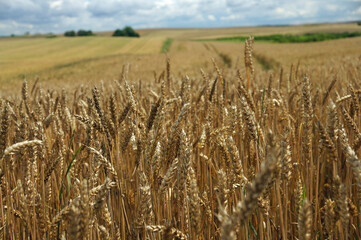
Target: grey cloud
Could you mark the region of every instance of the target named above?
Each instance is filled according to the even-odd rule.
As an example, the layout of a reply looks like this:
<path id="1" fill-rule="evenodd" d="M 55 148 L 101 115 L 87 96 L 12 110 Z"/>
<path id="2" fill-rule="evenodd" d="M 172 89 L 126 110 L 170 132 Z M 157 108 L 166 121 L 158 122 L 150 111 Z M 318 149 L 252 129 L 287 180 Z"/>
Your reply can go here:
<path id="1" fill-rule="evenodd" d="M 140 1 L 138 0 L 134 1 L 130 1 L 112 0 L 105 2 L 101 0 L 93 0 L 87 7 L 87 9 L 93 16 L 98 17 L 107 17 L 117 15 L 129 16 L 130 15 L 135 14 L 140 11 L 146 9 L 154 9 L 155 6 L 153 2 L 147 1 Z"/>
<path id="2" fill-rule="evenodd" d="M 20 23 L 35 24 L 39 24 L 40 25 L 48 23 L 56 22 L 64 17 L 76 17 L 80 15 L 83 11 L 79 7 L 81 6 L 78 1 L 65 0 L 57 2 L 59 3 L 55 8 L 53 4 L 57 1 L 32 0 L 16 0 L 12 1 L 0 0 L 0 20 L 11 20 L 16 21 Z"/>
<path id="3" fill-rule="evenodd" d="M 2 20 L 17 19 L 21 19 L 28 18 L 25 16 L 32 15 L 32 13 L 35 13 L 42 12 L 43 10 L 47 8 L 47 6 L 46 2 L 42 1 L 32 0 L 34 1 L 28 0 L 17 0 L 11 1 L 1 0 L 0 3 L 0 19 Z"/>

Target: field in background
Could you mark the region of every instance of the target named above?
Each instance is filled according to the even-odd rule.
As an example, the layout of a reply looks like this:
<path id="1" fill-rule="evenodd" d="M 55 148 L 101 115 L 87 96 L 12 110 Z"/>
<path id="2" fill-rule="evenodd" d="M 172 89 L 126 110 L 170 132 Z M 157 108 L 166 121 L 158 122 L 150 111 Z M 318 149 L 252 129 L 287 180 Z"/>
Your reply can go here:
<path id="1" fill-rule="evenodd" d="M 347 24 L 327 24 L 311 25 L 267 27 L 224 28 L 214 29 L 156 29 L 138 30 L 142 37 L 138 39 L 132 38 L 115 38 L 109 37 L 110 33 L 103 33 L 96 37 L 87 37 L 67 38 L 63 37 L 49 38 L 10 38 L 0 39 L 0 93 L 11 92 L 19 87 L 24 77 L 34 81 L 37 76 L 44 86 L 48 85 L 62 87 L 76 83 L 97 81 L 101 79 L 105 81 L 117 79 L 124 64 L 130 64 L 132 70 L 130 74 L 138 80 L 148 80 L 153 78 L 154 71 L 159 74 L 164 68 L 165 57 L 164 53 L 167 49 L 173 65 L 173 71 L 176 75 L 181 72 L 191 75 L 199 72 L 200 68 L 207 69 L 211 62 L 211 58 L 215 58 L 222 68 L 237 67 L 243 66 L 243 44 L 228 42 L 198 42 L 192 40 L 201 39 L 209 39 L 224 37 L 251 35 L 255 36 L 271 34 L 300 34 L 316 32 L 353 32 L 360 31 L 361 27 L 354 23 Z M 341 61 L 345 58 L 358 58 L 361 54 L 361 37 L 313 43 L 272 44 L 274 43 L 255 42 L 255 65 L 265 70 L 272 70 L 279 71 L 280 66 L 287 68 L 297 59 L 304 67 L 313 64 L 328 64 L 332 61 Z"/>
<path id="2" fill-rule="evenodd" d="M 44 72 L 51 72 L 74 66 L 79 66 L 79 64 L 103 59 L 128 54 L 147 54 L 158 53 L 163 43 L 164 38 L 121 38 L 99 37 L 83 37 L 71 38 L 60 37 L 56 38 L 32 38 L 16 39 L 8 38 L 0 40 L 0 83 L 6 83 L 8 79 L 14 80 L 30 74 L 41 74 Z"/>
<path id="3" fill-rule="evenodd" d="M 243 35 L 252 35 L 254 36 L 259 35 L 282 34 L 295 34 L 327 32 L 332 32 L 336 33 L 345 32 L 354 32 L 361 31 L 361 27 L 355 23 L 341 23 L 339 24 L 312 24 L 308 25 L 286 26 L 275 26 L 253 27 L 241 27 L 219 28 L 214 28 L 184 29 L 145 29 L 137 30 L 141 36 L 146 37 L 169 37 L 181 40 L 210 39 L 221 37 L 229 37 Z M 106 35 L 110 36 L 110 33 L 103 33 Z"/>
<path id="4" fill-rule="evenodd" d="M 345 32 L 340 33 L 308 33 L 295 35 L 289 34 L 280 34 L 264 35 L 260 35 L 254 36 L 254 39 L 259 42 L 285 43 L 296 43 L 317 42 L 331 40 L 342 39 L 346 38 L 359 37 L 361 36 L 361 32 L 355 32 L 351 33 Z M 235 42 L 245 42 L 250 36 L 237 36 L 235 37 L 228 37 L 212 39 L 204 39 L 199 41 L 212 41 Z"/>

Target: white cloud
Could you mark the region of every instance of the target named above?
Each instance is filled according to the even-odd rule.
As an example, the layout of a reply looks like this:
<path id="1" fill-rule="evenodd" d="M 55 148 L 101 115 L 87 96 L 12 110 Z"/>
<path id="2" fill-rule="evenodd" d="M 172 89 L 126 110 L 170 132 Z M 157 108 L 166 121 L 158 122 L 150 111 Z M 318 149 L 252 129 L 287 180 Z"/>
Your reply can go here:
<path id="1" fill-rule="evenodd" d="M 62 0 L 58 0 L 50 2 L 50 8 L 54 9 L 58 9 L 60 6 L 61 8 L 61 6 L 63 2 Z"/>
<path id="2" fill-rule="evenodd" d="M 360 7 L 352 13 L 357 14 L 361 15 L 361 7 Z"/>
<path id="3" fill-rule="evenodd" d="M 208 15 L 208 20 L 213 21 L 217 20 L 215 19 L 217 18 L 213 15 Z"/>
<path id="4" fill-rule="evenodd" d="M 222 21 L 226 21 L 237 20 L 244 19 L 244 15 L 243 17 L 241 14 L 229 14 L 231 15 L 223 16 L 220 18 Z"/>
<path id="5" fill-rule="evenodd" d="M 342 19 L 355 20 L 361 19 L 361 0 L 328 0 L 326 4 L 324 0 L 216 0 L 107 0 L 0 0 L 0 35 L 8 35 L 12 33 L 28 31 L 46 32 L 55 31 L 60 32 L 71 29 L 77 30 L 81 28 L 90 29 L 94 31 L 110 30 L 128 25 L 135 27 L 208 27 L 254 25 L 302 23 L 313 21 L 318 21 L 322 22 Z"/>
<path id="6" fill-rule="evenodd" d="M 335 11 L 338 10 L 339 6 L 335 4 L 326 4 L 326 9 L 331 11 Z"/>
<path id="7" fill-rule="evenodd" d="M 274 11 L 278 16 L 282 16 L 282 18 L 286 18 L 295 17 L 297 16 L 297 13 L 295 11 L 284 9 L 286 8 L 279 7 L 274 10 Z"/>

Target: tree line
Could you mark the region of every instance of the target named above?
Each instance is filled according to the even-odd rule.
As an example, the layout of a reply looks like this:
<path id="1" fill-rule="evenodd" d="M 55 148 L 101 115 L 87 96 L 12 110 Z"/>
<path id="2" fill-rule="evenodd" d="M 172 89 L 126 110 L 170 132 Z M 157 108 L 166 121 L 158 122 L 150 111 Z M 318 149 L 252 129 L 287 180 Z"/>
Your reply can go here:
<path id="1" fill-rule="evenodd" d="M 96 34 L 92 34 L 94 33 L 90 30 L 80 30 L 76 32 L 73 30 L 69 30 L 71 31 L 66 31 L 64 34 L 64 36 L 68 37 L 83 36 L 93 36 Z"/>
<path id="2" fill-rule="evenodd" d="M 132 28 L 133 27 L 127 26 L 122 29 L 117 29 L 113 32 L 112 36 L 115 37 L 137 37 L 141 36 Z M 71 31 L 66 31 L 64 34 L 65 37 L 85 36 L 95 36 L 95 34 L 90 30 L 80 30 L 76 32 L 73 30 L 69 30 Z"/>

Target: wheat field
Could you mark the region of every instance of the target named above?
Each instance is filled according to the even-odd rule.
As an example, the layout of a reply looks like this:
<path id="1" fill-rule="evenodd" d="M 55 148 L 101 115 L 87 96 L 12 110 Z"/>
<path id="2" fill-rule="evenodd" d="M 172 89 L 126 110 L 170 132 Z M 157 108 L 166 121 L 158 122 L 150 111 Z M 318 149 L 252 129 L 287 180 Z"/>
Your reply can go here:
<path id="1" fill-rule="evenodd" d="M 2 239 L 230 239 L 359 239 L 361 232 L 360 200 L 361 196 L 361 164 L 360 159 L 361 133 L 360 89 L 361 63 L 357 56 L 350 56 L 340 61 L 328 61 L 326 65 L 309 65 L 280 63 L 280 71 L 266 71 L 256 66 L 254 49 L 256 45 L 251 37 L 244 45 L 244 52 L 238 52 L 242 64 L 223 68 L 217 60 L 206 58 L 208 65 L 191 76 L 173 73 L 174 62 L 181 60 L 167 58 L 162 67 L 144 82 L 134 77 L 131 66 L 123 65 L 120 76 L 112 82 L 76 85 L 61 89 L 43 88 L 38 82 L 24 80 L 18 94 L 0 97 L 0 170 L 1 192 L 0 233 Z"/>
<path id="2" fill-rule="evenodd" d="M 237 36 L 255 36 L 273 34 L 301 34 L 319 32 L 358 32 L 361 27 L 354 23 L 340 23 L 336 24 L 314 24 L 294 26 L 277 26 L 200 29 L 148 29 L 138 30 L 142 38 L 110 38 L 111 32 L 97 33 L 98 36 L 84 38 L 80 37 L 68 38 L 60 36 L 53 38 L 46 38 L 38 36 L 23 38 L 0 38 L 0 96 L 8 96 L 18 92 L 25 77 L 30 83 L 39 78 L 38 82 L 42 87 L 55 89 L 70 88 L 75 84 L 85 83 L 92 85 L 98 84 L 100 80 L 109 81 L 118 79 L 122 68 L 124 64 L 130 64 L 129 79 L 136 81 L 141 80 L 146 82 L 153 77 L 154 71 L 158 73 L 163 72 L 165 55 L 161 53 L 162 46 L 168 37 L 174 40 L 167 54 L 172 60 L 172 74 L 177 76 L 188 74 L 190 78 L 199 78 L 199 68 L 209 71 L 212 67 L 210 59 L 214 58 L 220 69 L 240 69 L 244 66 L 243 51 L 243 44 L 231 42 L 203 42 L 197 40 L 211 38 Z M 263 61 L 269 62 L 268 71 L 279 72 L 280 68 L 289 69 L 292 64 L 296 65 L 299 61 L 301 66 L 313 68 L 320 66 L 335 65 L 334 61 L 338 62 L 357 57 L 361 55 L 361 37 L 309 43 L 287 43 L 279 44 L 267 42 L 257 42 L 254 53 L 254 65 L 256 70 L 264 70 Z M 227 56 L 230 60 L 226 65 L 221 57 Z"/>
<path id="3" fill-rule="evenodd" d="M 8 38 L 0 39 L 0 82 L 3 83 L 15 78 L 24 78 L 24 75 L 34 74 L 39 75 L 45 71 L 48 75 L 50 70 L 57 70 L 70 67 L 76 65 L 76 68 L 80 64 L 98 60 L 103 61 L 110 58 L 114 58 L 128 54 L 136 55 L 158 53 L 164 38 L 116 38 L 95 36 L 83 38 L 79 37 L 75 38 L 70 38 L 60 37 L 48 39 L 49 38 L 24 38 L 14 39 Z"/>

